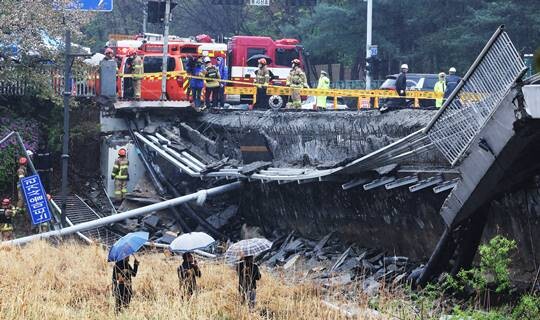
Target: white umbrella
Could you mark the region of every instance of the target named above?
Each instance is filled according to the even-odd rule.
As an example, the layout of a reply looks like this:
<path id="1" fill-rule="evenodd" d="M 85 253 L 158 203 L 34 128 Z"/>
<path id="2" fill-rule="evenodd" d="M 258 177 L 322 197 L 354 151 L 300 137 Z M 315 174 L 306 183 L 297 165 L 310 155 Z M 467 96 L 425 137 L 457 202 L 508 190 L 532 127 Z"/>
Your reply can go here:
<path id="1" fill-rule="evenodd" d="M 185 233 L 177 237 L 170 245 L 170 250 L 176 252 L 185 252 L 204 249 L 211 245 L 215 242 L 214 238 L 207 234 L 202 232 L 192 232 L 190 233 Z"/>
<path id="2" fill-rule="evenodd" d="M 263 238 L 253 238 L 251 239 L 242 240 L 230 246 L 226 252 L 225 255 L 226 260 L 230 263 L 232 263 L 246 256 L 255 256 L 261 253 L 270 249 L 273 243 L 268 240 Z"/>

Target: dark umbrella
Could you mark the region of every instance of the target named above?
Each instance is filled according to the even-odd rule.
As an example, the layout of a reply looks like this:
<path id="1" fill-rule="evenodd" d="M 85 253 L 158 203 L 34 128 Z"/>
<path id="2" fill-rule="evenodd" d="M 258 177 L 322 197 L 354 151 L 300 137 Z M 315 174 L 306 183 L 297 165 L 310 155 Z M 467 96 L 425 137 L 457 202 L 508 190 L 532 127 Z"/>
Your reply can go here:
<path id="1" fill-rule="evenodd" d="M 247 64 L 250 65 L 251 63 L 255 63 L 253 64 L 257 65 L 257 61 L 262 58 L 266 59 L 267 61 L 267 65 L 271 64 L 272 63 L 272 59 L 268 56 L 263 54 L 257 54 L 252 56 L 247 60 Z"/>

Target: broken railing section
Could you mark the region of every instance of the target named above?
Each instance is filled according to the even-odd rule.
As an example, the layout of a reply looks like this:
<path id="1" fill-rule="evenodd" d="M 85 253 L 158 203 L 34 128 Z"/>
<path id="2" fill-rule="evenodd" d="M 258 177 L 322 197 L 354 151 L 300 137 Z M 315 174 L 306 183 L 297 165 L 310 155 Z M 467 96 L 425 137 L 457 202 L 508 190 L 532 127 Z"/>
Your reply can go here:
<path id="1" fill-rule="evenodd" d="M 34 235 L 3 242 L 2 244 L 9 245 L 21 245 L 32 241 L 54 237 L 60 237 L 111 224 L 127 219 L 137 217 L 149 213 L 165 209 L 185 203 L 196 200 L 201 197 L 209 197 L 236 190 L 240 188 L 242 184 L 240 181 L 228 184 L 201 191 L 147 206 L 131 210 L 114 215 L 101 218 L 94 221 L 86 222 L 58 230 Z"/>

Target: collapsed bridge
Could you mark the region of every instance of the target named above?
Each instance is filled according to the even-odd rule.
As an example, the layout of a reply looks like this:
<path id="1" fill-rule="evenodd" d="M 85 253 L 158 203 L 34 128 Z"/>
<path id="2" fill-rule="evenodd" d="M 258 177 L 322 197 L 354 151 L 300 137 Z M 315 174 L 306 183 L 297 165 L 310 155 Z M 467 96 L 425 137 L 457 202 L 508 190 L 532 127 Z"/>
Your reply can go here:
<path id="1" fill-rule="evenodd" d="M 143 149 L 155 153 L 163 172 L 197 180 L 201 183 L 241 179 L 244 183 L 240 201 L 242 212 L 249 222 L 268 228 L 293 228 L 307 235 L 339 230 L 345 240 L 380 246 L 388 250 L 405 251 L 420 259 L 433 250 L 433 254 L 420 281 L 424 282 L 437 273 L 447 270 L 454 272 L 471 264 L 484 227 L 489 219 L 489 203 L 498 196 L 514 189 L 539 170 L 534 162 L 538 141 L 536 114 L 538 103 L 533 101 L 538 94 L 534 85 L 536 78 L 521 80 L 526 67 L 502 27 L 492 37 L 455 91 L 435 115 L 433 111 L 402 110 L 380 115 L 374 111 L 362 112 L 350 119 L 343 119 L 343 123 L 361 123 L 366 136 L 352 138 L 338 134 L 331 137 L 340 148 L 319 142 L 325 137 L 306 137 L 311 126 L 329 126 L 330 131 L 348 132 L 346 128 L 338 129 L 327 123 L 309 123 L 311 115 L 263 113 L 235 113 L 186 116 L 176 127 L 180 128 L 178 133 L 156 124 L 157 116 L 140 117 L 138 112 L 128 114 L 121 110 L 102 118 L 102 130 L 111 133 L 126 132 L 137 126 L 126 139 L 137 145 L 136 150 Z M 291 126 L 296 120 L 305 130 L 284 138 L 279 126 Z M 387 137 L 368 135 L 373 126 L 384 126 L 395 120 L 386 130 Z M 108 139 L 105 145 L 108 157 L 123 140 Z M 399 218 L 404 213 L 417 211 L 410 221 Z M 319 117 L 319 121 L 333 121 L 329 115 Z M 377 226 L 372 216 L 377 216 L 381 225 Z M 269 119 L 274 120 L 271 126 L 263 124 Z M 382 235 L 376 234 L 386 229 L 392 231 Z M 439 208 L 442 219 L 435 217 Z M 240 141 L 248 135 L 250 141 Z M 133 153 L 131 160 L 141 155 Z M 104 161 L 104 172 L 109 169 Z M 126 125 L 124 118 L 132 119 Z M 438 245 L 433 246 L 441 234 Z M 149 212 L 141 209 L 138 214 Z M 244 160 L 252 156 L 252 162 Z"/>

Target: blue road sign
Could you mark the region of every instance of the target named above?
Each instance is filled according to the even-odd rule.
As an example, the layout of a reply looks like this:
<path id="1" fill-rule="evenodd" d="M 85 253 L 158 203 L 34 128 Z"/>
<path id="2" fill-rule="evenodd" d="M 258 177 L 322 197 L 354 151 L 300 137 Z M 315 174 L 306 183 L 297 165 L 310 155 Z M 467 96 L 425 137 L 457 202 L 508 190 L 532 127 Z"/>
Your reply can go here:
<path id="1" fill-rule="evenodd" d="M 85 11 L 112 11 L 113 9 L 113 0 L 74 0 L 70 6 L 68 7 L 71 9 L 75 9 Z"/>
<path id="2" fill-rule="evenodd" d="M 378 47 L 376 45 L 372 45 L 370 48 L 370 55 L 373 56 L 377 56 L 378 52 Z"/>
<path id="3" fill-rule="evenodd" d="M 21 186 L 26 202 L 27 208 L 31 217 L 32 221 L 34 225 L 40 224 L 51 220 L 51 216 L 50 211 L 48 205 L 47 197 L 41 182 L 39 175 L 34 175 L 21 179 Z"/>

